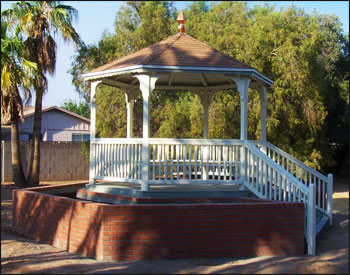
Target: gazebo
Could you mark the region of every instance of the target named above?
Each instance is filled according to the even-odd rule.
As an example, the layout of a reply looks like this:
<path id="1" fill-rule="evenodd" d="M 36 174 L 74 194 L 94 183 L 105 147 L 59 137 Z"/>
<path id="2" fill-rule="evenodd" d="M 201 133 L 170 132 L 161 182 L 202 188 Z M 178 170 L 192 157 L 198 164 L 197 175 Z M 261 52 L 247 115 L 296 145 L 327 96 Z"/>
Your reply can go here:
<path id="1" fill-rule="evenodd" d="M 241 190 L 248 190 L 259 198 L 274 200 L 304 202 L 306 207 L 306 236 L 309 254 L 315 254 L 315 236 L 327 222 L 332 225 L 332 175 L 325 176 L 307 166 L 270 143 L 266 139 L 266 92 L 274 82 L 255 69 L 229 56 L 186 34 L 184 24 L 186 20 L 182 11 L 177 20 L 180 24 L 178 33 L 150 46 L 92 70 L 83 75 L 83 80 L 91 82 L 91 128 L 90 151 L 90 176 L 87 188 L 92 190 L 98 185 L 97 180 L 138 184 L 142 191 L 148 191 L 152 185 L 162 184 L 218 184 L 229 183 L 239 185 Z M 188 91 L 198 95 L 203 108 L 203 139 L 189 139 L 151 138 L 150 133 L 150 95 L 154 89 Z M 127 138 L 96 138 L 96 129 L 95 125 L 96 115 L 95 103 L 96 87 L 101 84 L 117 87 L 124 91 L 127 105 Z M 222 89 L 233 89 L 239 91 L 241 104 L 240 139 L 208 139 L 208 113 L 213 95 Z M 249 141 L 247 135 L 248 89 L 254 89 L 260 94 L 261 114 L 261 140 Z M 143 100 L 143 127 L 142 138 L 134 138 L 133 133 L 133 114 L 134 102 L 140 93 Z M 317 221 L 316 211 L 322 217 Z"/>

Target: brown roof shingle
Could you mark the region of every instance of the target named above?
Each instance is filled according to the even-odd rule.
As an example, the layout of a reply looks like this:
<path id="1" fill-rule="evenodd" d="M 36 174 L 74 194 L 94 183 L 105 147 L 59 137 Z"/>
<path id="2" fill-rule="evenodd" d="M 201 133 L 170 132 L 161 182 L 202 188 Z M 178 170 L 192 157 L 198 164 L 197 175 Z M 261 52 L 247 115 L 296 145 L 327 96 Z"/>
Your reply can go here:
<path id="1" fill-rule="evenodd" d="M 159 42 L 123 57 L 89 71 L 88 73 L 100 72 L 137 65 L 147 65 L 170 66 L 206 67 L 231 68 L 253 68 L 225 54 L 224 54 L 204 43 L 184 33 L 171 36 Z"/>

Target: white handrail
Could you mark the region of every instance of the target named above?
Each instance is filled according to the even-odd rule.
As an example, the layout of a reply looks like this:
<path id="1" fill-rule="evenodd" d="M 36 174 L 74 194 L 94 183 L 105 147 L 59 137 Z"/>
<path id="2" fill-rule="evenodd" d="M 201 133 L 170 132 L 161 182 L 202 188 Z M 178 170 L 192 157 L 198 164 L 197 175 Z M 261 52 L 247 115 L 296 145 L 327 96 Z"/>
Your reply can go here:
<path id="1" fill-rule="evenodd" d="M 291 183 L 297 185 L 303 192 L 307 193 L 308 191 L 308 187 L 303 184 L 287 171 L 280 166 L 281 165 L 276 165 L 276 162 L 275 162 L 264 154 L 264 153 L 257 148 L 249 141 L 245 140 L 244 143 L 245 147 L 252 151 L 261 158 L 268 164 L 281 174 L 285 174 L 285 175 Z"/>
<path id="2" fill-rule="evenodd" d="M 239 140 L 220 140 L 198 139 L 163 139 L 149 138 L 150 154 L 149 164 L 150 170 L 149 182 L 152 184 L 157 183 L 179 183 L 184 181 L 189 182 L 198 182 L 198 180 L 208 183 L 229 182 L 242 183 L 240 176 L 240 167 L 241 162 L 239 149 L 243 146 L 243 141 Z"/>
<path id="3" fill-rule="evenodd" d="M 149 138 L 149 144 L 162 145 L 171 144 L 176 145 L 180 145 L 184 144 L 189 145 L 243 145 L 243 141 L 242 140 L 232 139 L 180 139 L 160 138 Z"/>
<path id="4" fill-rule="evenodd" d="M 96 144 L 142 144 L 142 138 L 93 138 L 92 140 L 91 138 L 91 143 Z"/>
<path id="5" fill-rule="evenodd" d="M 332 225 L 332 199 L 333 181 L 333 177 L 330 173 L 327 177 L 317 171 L 306 165 L 289 154 L 280 149 L 274 145 L 266 141 L 263 145 L 260 141 L 253 141 L 253 143 L 262 147 L 266 146 L 267 150 L 266 155 L 272 159 L 299 180 L 303 185 L 308 186 L 314 183 L 316 190 L 316 208 L 320 211 L 327 215 L 329 218 L 330 225 Z"/>
<path id="6" fill-rule="evenodd" d="M 297 164 L 302 168 L 315 175 L 321 179 L 325 181 L 327 181 L 327 177 L 323 175 L 317 171 L 306 165 L 302 162 L 279 148 L 269 142 L 266 142 L 266 145 L 270 148 L 274 150 L 276 152 L 280 154 Z"/>

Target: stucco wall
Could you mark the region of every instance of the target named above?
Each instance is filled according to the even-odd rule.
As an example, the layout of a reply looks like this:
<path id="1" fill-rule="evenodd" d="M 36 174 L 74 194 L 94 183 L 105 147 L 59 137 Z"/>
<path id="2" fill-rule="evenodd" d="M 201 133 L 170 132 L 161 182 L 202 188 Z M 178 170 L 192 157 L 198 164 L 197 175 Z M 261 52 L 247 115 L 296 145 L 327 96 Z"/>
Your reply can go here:
<path id="1" fill-rule="evenodd" d="M 62 180 L 86 180 L 89 176 L 89 166 L 84 156 L 81 151 L 81 142 L 45 142 L 41 142 L 40 179 L 41 181 Z M 1 180 L 6 182 L 13 181 L 11 162 L 11 143 L 6 141 L 1 143 Z M 21 152 L 22 162 L 25 174 L 27 173 L 29 156 L 30 156 L 30 142 L 21 142 Z"/>

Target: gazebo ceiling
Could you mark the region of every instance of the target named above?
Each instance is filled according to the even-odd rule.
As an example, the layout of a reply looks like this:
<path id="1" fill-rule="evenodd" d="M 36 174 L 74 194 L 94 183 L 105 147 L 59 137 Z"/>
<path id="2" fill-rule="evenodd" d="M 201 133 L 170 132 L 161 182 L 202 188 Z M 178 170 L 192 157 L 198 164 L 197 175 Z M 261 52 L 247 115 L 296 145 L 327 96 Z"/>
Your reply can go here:
<path id="1" fill-rule="evenodd" d="M 254 81 L 260 82 L 269 87 L 274 82 L 250 66 L 235 59 L 182 32 L 135 52 L 89 71 L 83 77 L 85 81 L 92 80 L 103 80 L 104 84 L 126 88 L 136 88 L 139 84 L 137 79 L 133 75 L 140 73 L 158 74 L 160 77 L 156 84 L 156 89 L 170 89 L 197 88 L 201 89 L 220 88 L 222 89 L 235 87 L 235 83 L 224 75 L 245 75 L 249 77 Z"/>

